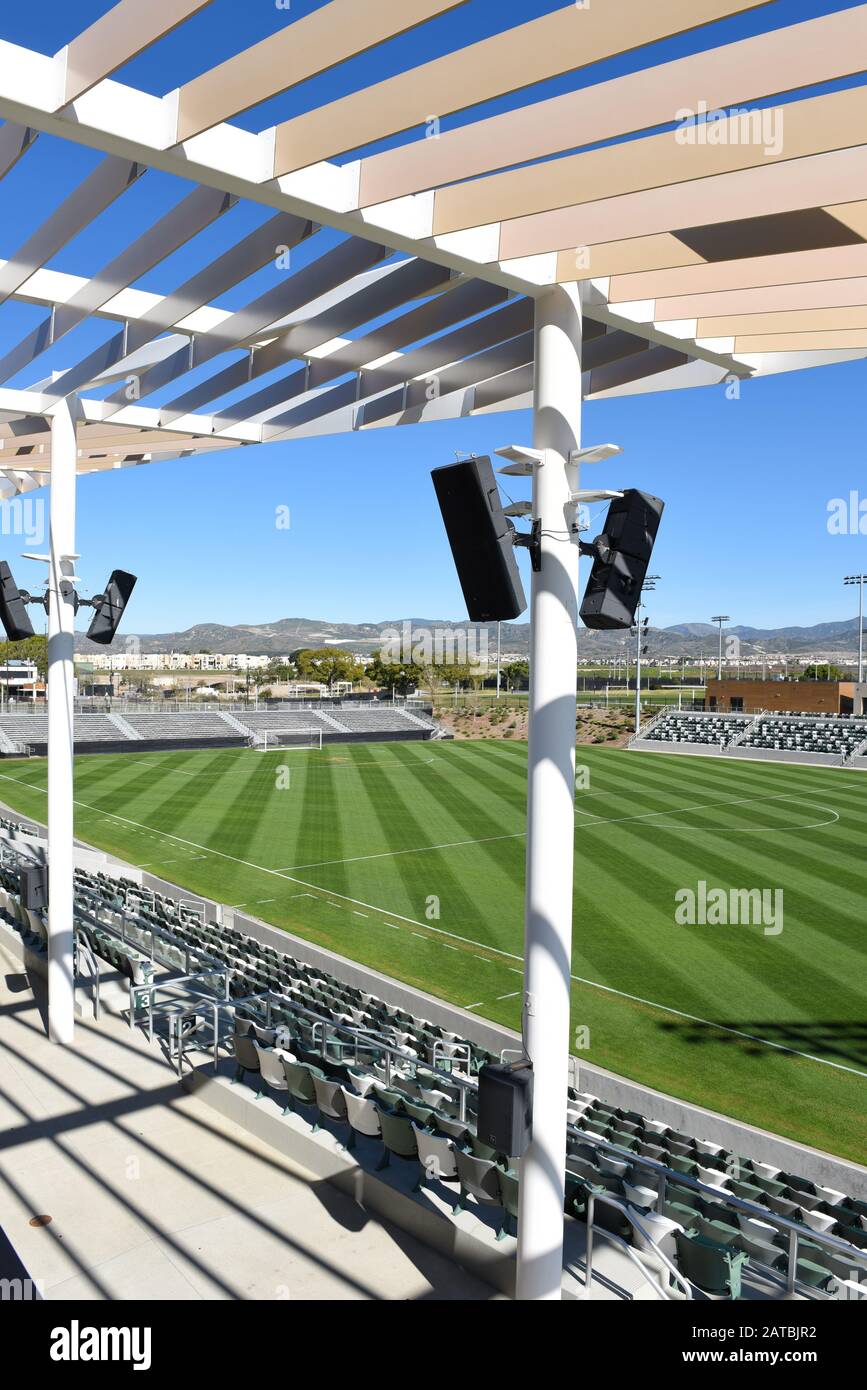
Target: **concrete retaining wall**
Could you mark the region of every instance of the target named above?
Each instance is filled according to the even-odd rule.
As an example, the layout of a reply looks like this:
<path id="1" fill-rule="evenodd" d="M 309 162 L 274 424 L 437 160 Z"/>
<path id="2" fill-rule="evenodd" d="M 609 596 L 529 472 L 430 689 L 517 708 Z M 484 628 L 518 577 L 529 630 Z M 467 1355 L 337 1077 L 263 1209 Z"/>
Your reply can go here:
<path id="1" fill-rule="evenodd" d="M 644 739 L 633 739 L 628 746 L 631 751 L 713 757 L 740 760 L 852 768 L 867 768 L 867 757 L 856 758 L 852 763 L 841 764 L 840 755 L 802 752 L 797 750 L 782 750 L 736 746 L 721 750 L 718 746 L 696 743 L 673 743 Z"/>

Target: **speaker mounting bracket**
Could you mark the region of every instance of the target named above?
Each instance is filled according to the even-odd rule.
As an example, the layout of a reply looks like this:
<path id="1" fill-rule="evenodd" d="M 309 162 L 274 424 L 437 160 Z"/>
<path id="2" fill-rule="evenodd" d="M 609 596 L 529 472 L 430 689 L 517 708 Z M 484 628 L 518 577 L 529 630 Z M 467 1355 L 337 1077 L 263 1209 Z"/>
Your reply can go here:
<path id="1" fill-rule="evenodd" d="M 528 533 L 520 533 L 515 530 L 513 532 L 513 544 L 517 547 L 525 548 L 529 551 L 532 570 L 538 573 L 541 569 L 541 519 L 535 519 L 532 524 L 532 530 Z"/>
<path id="2" fill-rule="evenodd" d="M 622 446 L 608 443 L 593 446 L 589 446 L 571 451 L 569 458 L 569 462 L 574 465 L 598 463 L 603 462 L 623 452 Z"/>
<path id="3" fill-rule="evenodd" d="M 544 463 L 545 451 L 517 445 L 508 445 L 495 450 L 496 455 L 507 460 L 506 466 L 498 470 L 502 475 L 519 476 L 531 476 L 537 467 Z"/>

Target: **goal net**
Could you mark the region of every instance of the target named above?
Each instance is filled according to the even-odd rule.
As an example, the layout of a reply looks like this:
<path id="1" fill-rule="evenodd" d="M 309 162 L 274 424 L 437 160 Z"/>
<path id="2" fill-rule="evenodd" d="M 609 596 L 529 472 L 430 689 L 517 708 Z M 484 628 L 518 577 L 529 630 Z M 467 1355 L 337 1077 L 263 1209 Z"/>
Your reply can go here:
<path id="1" fill-rule="evenodd" d="M 311 749 L 321 751 L 323 746 L 323 731 L 321 727 L 295 728 L 290 730 L 270 729 L 255 733 L 250 745 L 258 751 L 273 751 L 277 749 Z"/>

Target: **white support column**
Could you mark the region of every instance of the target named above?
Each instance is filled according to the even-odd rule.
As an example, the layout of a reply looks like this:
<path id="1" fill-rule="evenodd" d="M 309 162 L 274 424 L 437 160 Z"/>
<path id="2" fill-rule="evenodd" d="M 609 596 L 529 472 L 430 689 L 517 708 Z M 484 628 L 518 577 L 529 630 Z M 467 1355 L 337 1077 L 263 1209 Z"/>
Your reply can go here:
<path id="1" fill-rule="evenodd" d="M 75 569 L 75 519 L 77 451 L 75 402 L 61 401 L 52 413 L 52 461 L 50 491 L 49 603 L 48 620 L 48 843 L 49 877 L 48 939 L 49 966 L 48 981 L 49 1037 L 55 1042 L 70 1046 L 74 1036 L 73 928 L 73 783 L 74 639 L 75 609 L 70 597 Z"/>
<path id="2" fill-rule="evenodd" d="M 578 468 L 568 458 L 580 446 L 582 318 L 578 288 L 554 287 L 536 302 L 534 447 L 545 451 L 544 462 L 534 469 L 533 517 L 541 521 L 541 570 L 532 574 L 529 722 L 524 1015 L 525 1044 L 534 1069 L 534 1137 L 521 1165 L 518 1247 L 517 1296 L 521 1299 L 559 1299 L 561 1295 L 566 1118 L 570 1021 L 577 649 L 578 536 L 570 532 L 577 519 L 577 508 L 569 499 L 578 488 Z"/>

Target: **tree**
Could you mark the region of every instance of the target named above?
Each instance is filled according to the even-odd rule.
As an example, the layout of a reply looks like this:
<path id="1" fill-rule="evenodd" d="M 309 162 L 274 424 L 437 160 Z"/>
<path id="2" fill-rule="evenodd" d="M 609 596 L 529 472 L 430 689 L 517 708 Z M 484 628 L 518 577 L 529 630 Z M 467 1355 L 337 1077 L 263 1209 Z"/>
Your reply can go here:
<path id="1" fill-rule="evenodd" d="M 347 681 L 354 682 L 360 679 L 364 673 L 363 668 L 352 654 L 338 648 L 327 647 L 316 649 L 304 649 L 298 652 L 295 659 L 299 675 L 303 680 L 324 682 L 331 689 L 336 681 Z"/>
<path id="2" fill-rule="evenodd" d="M 368 665 L 364 673 L 368 680 L 381 689 L 394 690 L 402 696 L 417 688 L 424 675 L 422 668 L 412 663 L 391 662 L 383 660 L 382 655 L 376 655 Z"/>
<path id="3" fill-rule="evenodd" d="M 529 661 L 512 661 L 501 668 L 501 676 L 505 681 L 507 690 L 518 689 L 526 689 L 529 684 Z"/>
<path id="4" fill-rule="evenodd" d="M 806 667 L 799 679 L 803 681 L 812 680 L 825 680 L 835 682 L 844 681 L 846 677 L 839 667 L 825 662 L 810 665 Z"/>
<path id="5" fill-rule="evenodd" d="M 298 672 L 295 663 L 290 661 L 284 661 L 278 658 L 273 658 L 269 661 L 267 669 L 268 679 L 276 682 L 285 683 L 296 679 Z"/>
<path id="6" fill-rule="evenodd" d="M 40 679 L 45 679 L 48 665 L 47 646 L 47 636 L 38 634 L 16 642 L 0 641 L 0 665 L 4 665 L 10 661 L 34 661 Z"/>

